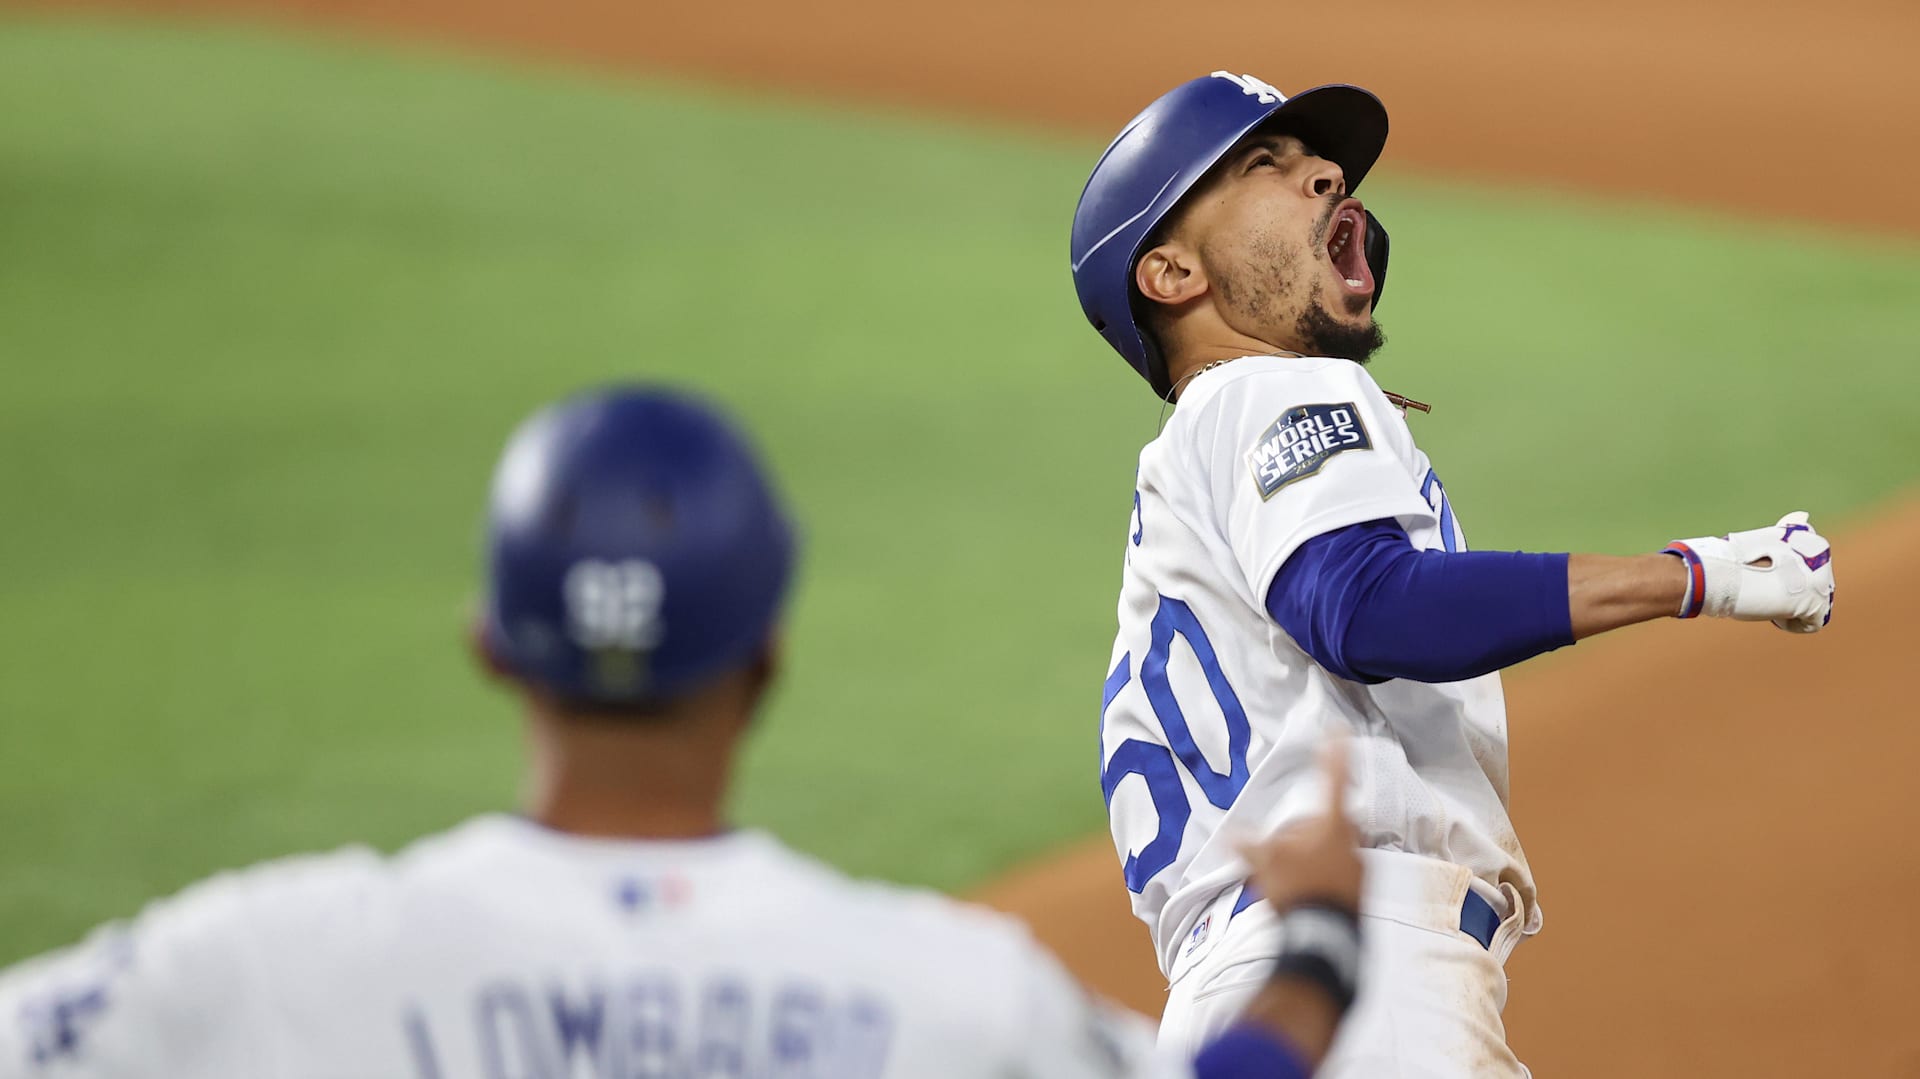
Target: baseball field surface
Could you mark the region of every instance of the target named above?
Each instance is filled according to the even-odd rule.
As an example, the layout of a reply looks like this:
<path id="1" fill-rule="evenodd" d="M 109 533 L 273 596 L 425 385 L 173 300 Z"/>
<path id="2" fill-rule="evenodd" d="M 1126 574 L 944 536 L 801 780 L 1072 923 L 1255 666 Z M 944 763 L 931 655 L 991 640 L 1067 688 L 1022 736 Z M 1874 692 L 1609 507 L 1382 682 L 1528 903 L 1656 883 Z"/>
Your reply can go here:
<path id="1" fill-rule="evenodd" d="M 1662 625 L 1526 664 L 1509 678 L 1515 818 L 1541 884 L 1547 929 L 1512 960 L 1511 1043 L 1541 1076 L 1911 1075 L 1920 1063 L 1907 983 L 1920 958 L 1908 779 L 1920 752 L 1907 680 L 1920 575 L 1908 553 L 1920 531 L 1920 188 L 1914 188 L 1920 14 L 1888 0 L 1624 3 L 1576 16 L 1505 4 L 1458 12 L 1307 13 L 1233 0 L 1171 27 L 1148 4 L 902 4 L 562 5 L 137 1 L 0 10 L 0 418 L 0 655 L 0 965 L 39 951 L 223 866 L 360 839 L 386 846 L 514 800 L 515 723 L 464 659 L 486 469 L 511 423 L 537 402 L 593 382 L 664 378 L 712 392 L 753 428 L 800 510 L 805 564 L 783 687 L 749 757 L 738 816 L 857 871 L 972 893 L 1021 912 L 1094 985 L 1151 1012 L 1162 988 L 1103 831 L 1093 738 L 1135 455 L 1158 411 L 1080 319 L 1066 271 L 1066 223 L 1104 135 L 1169 84 L 1223 66 L 1293 88 L 1342 79 L 1378 89 L 1396 129 L 1367 197 L 1395 231 L 1381 383 L 1436 406 L 1414 421 L 1478 547 L 1627 551 L 1804 508 L 1837 543 L 1836 619 L 1810 641 L 1739 627 Z"/>

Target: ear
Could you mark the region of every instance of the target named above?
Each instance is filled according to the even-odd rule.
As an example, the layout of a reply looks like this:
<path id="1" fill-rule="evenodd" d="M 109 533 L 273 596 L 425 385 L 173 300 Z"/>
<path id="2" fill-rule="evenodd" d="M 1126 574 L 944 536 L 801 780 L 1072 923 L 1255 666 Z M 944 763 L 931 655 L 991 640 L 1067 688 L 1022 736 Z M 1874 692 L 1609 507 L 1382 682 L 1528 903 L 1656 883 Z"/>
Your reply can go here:
<path id="1" fill-rule="evenodd" d="M 745 697 L 745 706 L 741 714 L 749 725 L 757 719 L 768 694 L 781 672 L 784 649 L 782 631 L 776 626 L 760 650 L 752 659 L 742 673 L 741 687 Z"/>
<path id="2" fill-rule="evenodd" d="M 466 634 L 468 650 L 476 663 L 491 680 L 510 683 L 515 681 L 513 671 L 505 659 L 497 654 L 488 641 L 484 614 L 477 611 L 468 618 Z"/>
<path id="3" fill-rule="evenodd" d="M 1135 284 L 1142 296 L 1155 303 L 1177 306 L 1203 295 L 1209 286 L 1205 272 L 1195 252 L 1180 243 L 1168 242 L 1150 249 L 1136 263 L 1134 271 Z"/>
<path id="4" fill-rule="evenodd" d="M 784 635 L 780 627 L 775 627 L 752 667 L 752 675 L 754 683 L 754 703 L 757 710 L 762 699 L 776 681 L 784 666 Z"/>

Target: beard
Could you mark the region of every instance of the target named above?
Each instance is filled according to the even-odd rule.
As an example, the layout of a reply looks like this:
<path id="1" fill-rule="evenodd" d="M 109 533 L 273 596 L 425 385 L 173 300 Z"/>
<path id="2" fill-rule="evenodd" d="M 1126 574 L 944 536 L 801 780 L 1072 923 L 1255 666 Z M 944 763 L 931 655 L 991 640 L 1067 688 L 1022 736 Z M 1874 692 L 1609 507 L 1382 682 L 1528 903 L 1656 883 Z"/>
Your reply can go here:
<path id="1" fill-rule="evenodd" d="M 1237 259 L 1204 243 L 1200 246 L 1203 261 L 1208 263 L 1225 309 L 1240 313 L 1239 325 L 1271 328 L 1273 333 L 1250 331 L 1253 335 L 1302 354 L 1342 358 L 1364 365 L 1385 343 L 1385 333 L 1372 317 L 1358 323 L 1337 319 L 1329 308 L 1323 282 L 1315 280 L 1302 300 L 1289 332 L 1284 330 L 1289 284 L 1304 276 L 1323 273 L 1321 260 L 1270 235 L 1246 239 Z M 1331 225 L 1332 211 L 1341 199 L 1330 199 L 1326 215 L 1308 242 L 1323 253 L 1326 234 Z M 1360 316 L 1371 302 L 1367 297 L 1344 295 L 1334 301 L 1346 303 L 1348 316 Z"/>
<path id="2" fill-rule="evenodd" d="M 1336 320 L 1323 304 L 1320 290 L 1316 287 L 1296 322 L 1295 333 L 1308 354 L 1342 358 L 1364 366 L 1385 343 L 1385 335 L 1376 319 L 1368 318 L 1364 324 L 1352 324 Z"/>

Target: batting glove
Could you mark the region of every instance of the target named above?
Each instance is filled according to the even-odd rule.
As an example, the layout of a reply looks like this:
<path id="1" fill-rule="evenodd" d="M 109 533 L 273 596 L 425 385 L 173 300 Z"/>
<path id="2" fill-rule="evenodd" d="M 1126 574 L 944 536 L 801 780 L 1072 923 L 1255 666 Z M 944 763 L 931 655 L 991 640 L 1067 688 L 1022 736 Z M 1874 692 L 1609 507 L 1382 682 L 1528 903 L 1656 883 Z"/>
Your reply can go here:
<path id="1" fill-rule="evenodd" d="M 1780 628 L 1795 633 L 1815 633 L 1831 620 L 1834 586 L 1830 543 L 1813 530 L 1804 511 L 1787 514 L 1773 527 L 1673 542 L 1662 551 L 1682 559 L 1688 567 L 1688 587 L 1677 617 L 1691 618 L 1703 615 L 1749 621 L 1768 620 Z"/>

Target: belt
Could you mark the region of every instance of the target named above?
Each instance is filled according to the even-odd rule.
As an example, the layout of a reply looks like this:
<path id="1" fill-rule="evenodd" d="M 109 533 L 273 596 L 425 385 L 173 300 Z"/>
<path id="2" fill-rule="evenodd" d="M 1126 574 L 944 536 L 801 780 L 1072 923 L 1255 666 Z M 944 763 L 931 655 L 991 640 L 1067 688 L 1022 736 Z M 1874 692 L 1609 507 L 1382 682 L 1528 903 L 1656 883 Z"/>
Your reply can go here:
<path id="1" fill-rule="evenodd" d="M 1469 887 L 1462 905 L 1459 926 L 1460 930 L 1477 941 L 1484 948 L 1490 950 L 1492 942 L 1502 919 L 1487 900 Z M 1256 889 L 1249 883 L 1243 887 L 1229 915 L 1229 919 L 1262 899 Z"/>

